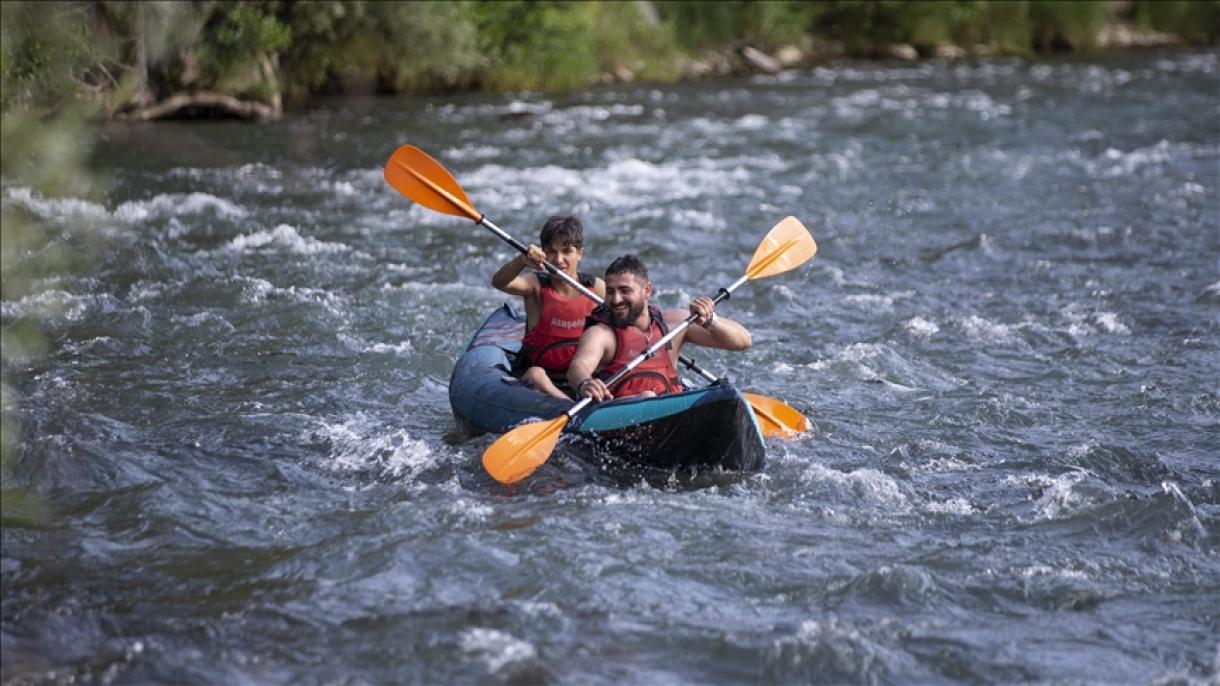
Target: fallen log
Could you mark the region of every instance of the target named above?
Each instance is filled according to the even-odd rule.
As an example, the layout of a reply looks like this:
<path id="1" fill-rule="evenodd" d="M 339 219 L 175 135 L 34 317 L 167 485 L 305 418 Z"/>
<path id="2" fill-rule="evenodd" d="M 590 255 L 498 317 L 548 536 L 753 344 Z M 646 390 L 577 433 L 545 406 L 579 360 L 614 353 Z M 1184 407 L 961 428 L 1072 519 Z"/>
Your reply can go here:
<path id="1" fill-rule="evenodd" d="M 169 117 L 186 108 L 200 108 L 214 110 L 239 118 L 260 121 L 271 121 L 279 119 L 282 113 L 280 109 L 261 102 L 246 100 L 223 94 L 207 92 L 178 93 L 150 105 L 141 107 L 121 115 L 123 119 L 137 121 L 147 121 Z"/>

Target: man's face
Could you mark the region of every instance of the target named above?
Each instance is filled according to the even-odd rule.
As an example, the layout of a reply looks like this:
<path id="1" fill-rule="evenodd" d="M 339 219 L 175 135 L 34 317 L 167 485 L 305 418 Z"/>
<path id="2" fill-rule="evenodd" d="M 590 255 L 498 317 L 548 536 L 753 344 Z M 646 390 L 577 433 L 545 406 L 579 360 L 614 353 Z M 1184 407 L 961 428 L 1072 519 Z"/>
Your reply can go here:
<path id="1" fill-rule="evenodd" d="M 634 273 L 612 274 L 606 278 L 606 301 L 613 324 L 617 327 L 624 327 L 635 323 L 646 308 L 653 289 L 650 283 Z"/>

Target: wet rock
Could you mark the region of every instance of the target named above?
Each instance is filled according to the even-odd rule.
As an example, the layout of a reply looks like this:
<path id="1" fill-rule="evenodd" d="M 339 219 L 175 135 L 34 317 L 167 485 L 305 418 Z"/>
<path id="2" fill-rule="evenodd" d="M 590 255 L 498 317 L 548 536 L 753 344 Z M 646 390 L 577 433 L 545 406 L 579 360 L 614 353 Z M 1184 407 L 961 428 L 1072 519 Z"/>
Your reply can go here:
<path id="1" fill-rule="evenodd" d="M 918 51 L 912 46 L 908 44 L 894 44 L 885 49 L 885 56 L 891 59 L 897 59 L 905 61 L 916 61 L 919 57 Z"/>
<path id="2" fill-rule="evenodd" d="M 693 58 L 685 63 L 682 70 L 684 77 L 694 79 L 712 76 L 721 76 L 731 74 L 732 66 L 728 58 L 724 55 L 716 53 L 706 53 L 698 58 Z"/>
<path id="3" fill-rule="evenodd" d="M 782 70 L 783 66 L 779 61 L 763 52 L 749 45 L 745 45 L 738 48 L 738 53 L 745 66 L 751 71 L 771 74 L 775 74 Z"/>
<path id="4" fill-rule="evenodd" d="M 1147 47 L 1154 47 L 1180 45 L 1181 41 L 1179 37 L 1171 34 L 1154 31 L 1142 31 L 1124 23 L 1112 23 L 1105 26 L 1099 33 L 1097 37 L 1097 43 L 1099 47 L 1108 48 Z"/>
<path id="5" fill-rule="evenodd" d="M 635 74 L 631 69 L 623 65 L 620 64 L 615 66 L 612 72 L 613 77 L 618 81 L 623 82 L 632 82 L 635 78 Z"/>
<path id="6" fill-rule="evenodd" d="M 933 57 L 940 59 L 961 59 L 967 56 L 966 50 L 959 46 L 948 44 L 943 44 L 935 47 L 933 51 Z"/>
<path id="7" fill-rule="evenodd" d="M 775 54 L 775 58 L 783 68 L 791 67 L 800 63 L 805 59 L 805 53 L 798 47 L 794 45 L 788 45 L 780 48 Z"/>

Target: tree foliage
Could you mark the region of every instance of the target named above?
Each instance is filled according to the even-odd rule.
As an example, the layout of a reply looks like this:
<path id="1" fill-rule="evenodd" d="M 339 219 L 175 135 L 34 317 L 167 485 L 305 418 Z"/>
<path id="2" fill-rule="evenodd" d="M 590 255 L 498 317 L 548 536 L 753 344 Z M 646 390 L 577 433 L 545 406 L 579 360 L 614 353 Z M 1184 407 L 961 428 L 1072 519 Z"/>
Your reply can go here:
<path id="1" fill-rule="evenodd" d="M 813 38 L 838 42 L 851 54 L 870 54 L 895 43 L 909 43 L 927 55 L 943 44 L 986 45 L 994 52 L 1019 53 L 1092 49 L 1101 24 L 1116 15 L 1149 29 L 1173 32 L 1195 42 L 1214 43 L 1220 35 L 1220 0 L 1138 0 L 1123 6 L 1098 0 L 842 0 L 592 1 L 462 0 L 448 2 L 341 0 L 203 0 L 196 2 L 106 0 L 102 2 L 4 2 L 3 107 L 53 107 L 68 100 L 85 101 L 107 114 L 122 113 L 179 92 L 210 91 L 277 104 L 281 95 L 298 101 L 317 94 L 422 92 L 467 89 L 561 89 L 593 83 L 610 73 L 652 78 L 678 77 L 685 56 L 728 51 L 747 44 L 767 51 Z"/>

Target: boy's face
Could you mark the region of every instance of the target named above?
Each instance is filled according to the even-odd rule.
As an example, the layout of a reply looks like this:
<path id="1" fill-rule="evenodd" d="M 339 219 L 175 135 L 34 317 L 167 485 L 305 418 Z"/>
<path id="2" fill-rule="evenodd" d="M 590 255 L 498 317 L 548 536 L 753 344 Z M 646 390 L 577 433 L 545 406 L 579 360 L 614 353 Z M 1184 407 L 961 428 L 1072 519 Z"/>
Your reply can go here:
<path id="1" fill-rule="evenodd" d="M 553 264 L 561 270 L 570 274 L 575 274 L 578 265 L 583 255 L 583 249 L 556 242 L 549 245 L 544 248 L 547 261 Z"/>

